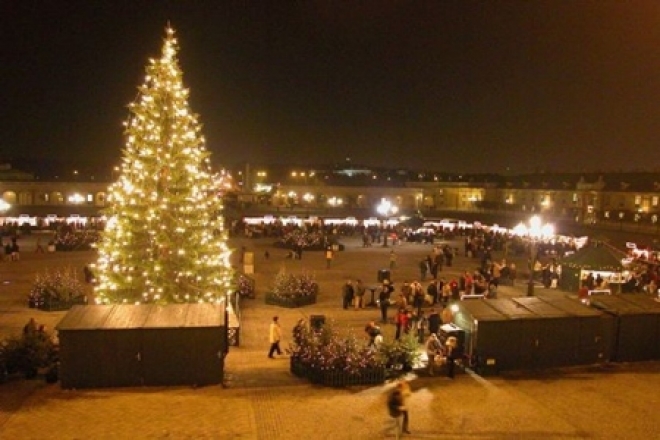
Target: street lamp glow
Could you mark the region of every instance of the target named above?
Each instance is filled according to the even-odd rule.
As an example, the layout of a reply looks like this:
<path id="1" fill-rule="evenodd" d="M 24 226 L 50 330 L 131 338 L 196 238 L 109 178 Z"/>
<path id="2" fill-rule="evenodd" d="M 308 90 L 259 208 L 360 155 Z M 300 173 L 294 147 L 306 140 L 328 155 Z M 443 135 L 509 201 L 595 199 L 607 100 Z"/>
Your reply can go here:
<path id="1" fill-rule="evenodd" d="M 392 202 L 387 199 L 383 198 L 380 203 L 377 207 L 377 212 L 384 217 L 388 217 L 397 213 L 398 212 L 398 208 L 397 206 L 392 204 Z"/>
<path id="2" fill-rule="evenodd" d="M 11 205 L 2 199 L 0 199 L 0 212 L 5 212 L 11 208 Z"/>
<path id="3" fill-rule="evenodd" d="M 523 237 L 528 237 L 532 239 L 550 239 L 554 237 L 555 231 L 554 225 L 550 224 L 543 224 L 541 218 L 538 216 L 532 216 L 529 221 L 529 226 L 527 226 L 522 222 L 515 226 L 512 231 L 516 235 Z"/>

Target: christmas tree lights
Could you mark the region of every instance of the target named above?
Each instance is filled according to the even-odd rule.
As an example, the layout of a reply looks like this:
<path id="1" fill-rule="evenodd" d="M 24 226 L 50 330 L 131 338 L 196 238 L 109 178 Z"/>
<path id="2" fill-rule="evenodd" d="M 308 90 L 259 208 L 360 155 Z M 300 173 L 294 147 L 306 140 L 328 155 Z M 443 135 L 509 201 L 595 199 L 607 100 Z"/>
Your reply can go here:
<path id="1" fill-rule="evenodd" d="M 125 144 L 119 178 L 109 189 L 106 227 L 99 244 L 99 255 L 96 267 L 98 283 L 96 287 L 97 302 L 104 303 L 182 302 L 217 301 L 225 298 L 225 294 L 232 291 L 233 272 L 229 262 L 230 253 L 222 220 L 222 202 L 215 187 L 209 157 L 197 115 L 191 112 L 188 102 L 189 91 L 184 88 L 177 56 L 178 46 L 173 29 L 168 27 L 160 59 L 151 59 L 146 68 L 146 78 L 135 102 L 129 105 L 130 114 L 125 126 Z"/>

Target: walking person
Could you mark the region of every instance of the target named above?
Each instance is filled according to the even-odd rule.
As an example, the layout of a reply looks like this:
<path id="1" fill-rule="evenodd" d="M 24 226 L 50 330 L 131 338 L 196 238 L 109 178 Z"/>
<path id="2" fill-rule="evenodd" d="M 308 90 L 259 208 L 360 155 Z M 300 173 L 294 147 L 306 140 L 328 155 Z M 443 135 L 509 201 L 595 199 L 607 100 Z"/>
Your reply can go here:
<path id="1" fill-rule="evenodd" d="M 388 398 L 388 408 L 390 416 L 394 418 L 403 417 L 402 426 L 402 432 L 410 435 L 409 426 L 409 416 L 408 409 L 406 405 L 406 400 L 411 393 L 410 391 L 410 387 L 406 381 L 402 380 L 397 383 L 395 387 L 391 392 Z M 397 431 L 397 438 L 399 433 Z M 398 428 L 398 421 L 397 426 Z"/>
<path id="2" fill-rule="evenodd" d="M 334 253 L 331 247 L 327 247 L 325 255 L 326 259 L 326 267 L 328 270 L 331 266 L 332 261 L 334 256 Z"/>
<path id="3" fill-rule="evenodd" d="M 278 356 L 282 354 L 280 347 L 281 333 L 281 329 L 280 325 L 278 321 L 278 316 L 274 316 L 269 329 L 269 341 L 271 345 L 269 350 L 268 357 L 272 359 L 274 358 L 274 353 L 277 352 Z"/>

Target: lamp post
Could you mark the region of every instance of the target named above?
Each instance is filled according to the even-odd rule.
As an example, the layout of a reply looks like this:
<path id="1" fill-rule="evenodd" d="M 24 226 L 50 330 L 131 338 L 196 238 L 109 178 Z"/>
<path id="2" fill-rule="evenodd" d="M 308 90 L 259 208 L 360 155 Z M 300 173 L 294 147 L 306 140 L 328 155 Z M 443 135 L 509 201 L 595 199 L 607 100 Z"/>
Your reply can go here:
<path id="1" fill-rule="evenodd" d="M 551 238 L 554 234 L 554 226 L 550 224 L 543 224 L 541 218 L 538 216 L 533 216 L 529 221 L 529 227 L 521 223 L 514 228 L 514 233 L 522 236 L 526 236 L 528 240 L 529 258 L 529 278 L 527 288 L 527 296 L 534 296 L 534 266 L 537 258 L 538 250 L 538 240 Z"/>
<path id="2" fill-rule="evenodd" d="M 377 207 L 377 211 L 384 219 L 384 232 L 383 247 L 388 247 L 387 240 L 387 235 L 385 231 L 387 225 L 387 221 L 390 215 L 396 214 L 398 211 L 398 207 L 392 204 L 392 202 L 387 199 L 383 198 L 380 203 Z"/>

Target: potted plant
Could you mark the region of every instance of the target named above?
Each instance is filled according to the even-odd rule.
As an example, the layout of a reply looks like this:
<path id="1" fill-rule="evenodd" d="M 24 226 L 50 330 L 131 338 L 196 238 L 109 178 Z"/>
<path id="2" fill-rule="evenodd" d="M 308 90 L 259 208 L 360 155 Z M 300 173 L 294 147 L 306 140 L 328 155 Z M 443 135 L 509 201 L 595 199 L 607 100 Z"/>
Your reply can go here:
<path id="1" fill-rule="evenodd" d="M 307 272 L 303 272 L 299 274 L 288 273 L 283 267 L 278 273 L 270 290 L 265 297 L 266 304 L 276 305 L 293 308 L 315 303 L 318 290 L 318 285 L 313 274 Z"/>

